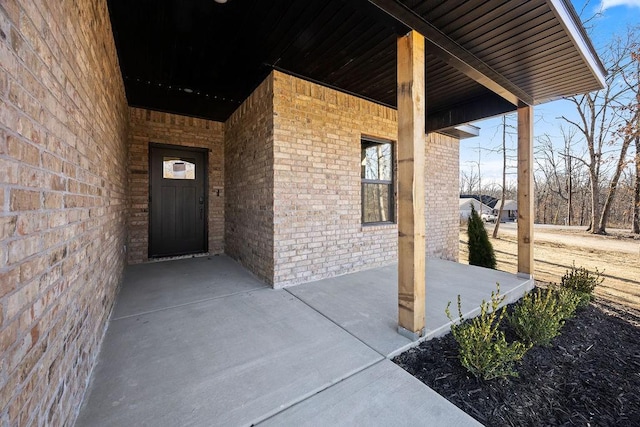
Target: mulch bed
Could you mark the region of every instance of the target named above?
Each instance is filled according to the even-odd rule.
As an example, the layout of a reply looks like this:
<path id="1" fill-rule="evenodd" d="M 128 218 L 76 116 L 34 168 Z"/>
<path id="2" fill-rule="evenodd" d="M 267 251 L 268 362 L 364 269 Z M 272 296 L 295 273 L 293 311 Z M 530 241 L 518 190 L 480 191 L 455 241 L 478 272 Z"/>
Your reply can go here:
<path id="1" fill-rule="evenodd" d="M 640 315 L 626 308 L 598 300 L 578 312 L 574 318 L 568 320 L 550 347 L 533 347 L 516 366 L 519 377 L 486 381 L 476 379 L 463 368 L 457 358 L 457 345 L 451 334 L 439 339 L 430 340 L 396 357 L 393 361 L 486 426 L 541 426 L 545 425 L 640 426 Z M 505 324 L 504 329 L 508 340 L 513 339 L 514 335 Z"/>

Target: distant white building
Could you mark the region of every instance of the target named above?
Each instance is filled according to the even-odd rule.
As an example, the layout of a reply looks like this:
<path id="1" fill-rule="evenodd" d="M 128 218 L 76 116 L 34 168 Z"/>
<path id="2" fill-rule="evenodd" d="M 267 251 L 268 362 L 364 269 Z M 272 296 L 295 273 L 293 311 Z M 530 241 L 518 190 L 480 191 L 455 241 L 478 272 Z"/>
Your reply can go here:
<path id="1" fill-rule="evenodd" d="M 506 199 L 504 205 L 503 211 L 500 220 L 502 222 L 512 221 L 516 221 L 518 213 L 517 202 L 514 200 Z M 494 207 L 492 213 L 497 217 L 499 213 L 500 207 L 502 203 L 502 200 L 499 200 Z"/>
<path id="2" fill-rule="evenodd" d="M 459 198 L 459 210 L 461 219 L 468 219 L 471 213 L 471 207 L 472 205 L 479 214 L 484 214 L 482 213 L 491 214 L 492 212 L 492 208 L 488 206 L 473 198 Z"/>

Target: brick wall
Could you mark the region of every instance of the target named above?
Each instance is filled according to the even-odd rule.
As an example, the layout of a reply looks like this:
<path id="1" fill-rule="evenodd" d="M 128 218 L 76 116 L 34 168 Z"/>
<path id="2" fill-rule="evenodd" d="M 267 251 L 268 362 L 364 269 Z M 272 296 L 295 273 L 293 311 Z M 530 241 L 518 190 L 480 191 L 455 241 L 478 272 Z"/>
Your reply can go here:
<path id="1" fill-rule="evenodd" d="M 271 74 L 227 120 L 225 131 L 225 186 L 226 190 L 225 207 L 225 252 L 248 268 L 261 279 L 270 284 L 273 284 L 274 207 L 273 186 L 273 125 L 274 121 L 273 102 L 273 77 Z"/>
<path id="2" fill-rule="evenodd" d="M 25 1 L 0 1 L 0 425 L 65 425 L 73 422 L 98 350 L 124 267 L 126 204 L 126 102 L 105 1 Z"/>
<path id="3" fill-rule="evenodd" d="M 459 140 L 445 135 L 433 133 L 426 136 L 425 147 L 426 162 L 425 175 L 425 205 L 426 251 L 429 256 L 447 260 L 458 261 L 459 219 Z"/>
<path id="4" fill-rule="evenodd" d="M 274 100 L 275 104 L 274 145 L 275 267 L 274 283 L 278 286 L 294 284 L 359 270 L 392 262 L 396 259 L 397 229 L 395 225 L 361 226 L 361 136 L 365 135 L 392 140 L 397 139 L 396 111 L 382 106 L 281 73 L 274 72 Z"/>
<path id="5" fill-rule="evenodd" d="M 130 212 L 128 224 L 128 262 L 133 264 L 148 261 L 149 193 L 149 146 L 151 142 L 208 149 L 208 185 L 209 189 L 208 206 L 208 239 L 209 253 L 223 253 L 224 246 L 224 123 L 136 108 L 129 108 L 130 127 L 129 140 L 129 169 L 128 178 L 130 194 Z"/>
<path id="6" fill-rule="evenodd" d="M 226 251 L 267 282 L 281 286 L 340 274 L 395 261 L 397 228 L 393 225 L 370 227 L 360 226 L 360 139 L 362 135 L 396 139 L 396 111 L 276 72 L 266 79 L 225 124 L 136 109 L 127 108 L 105 1 L 23 1 L 0 2 L 0 425 L 40 424 L 59 425 L 72 423 L 83 394 L 122 275 L 125 259 L 123 247 L 128 242 L 130 263 L 146 260 L 148 219 L 148 145 L 149 141 L 209 149 L 209 252 Z M 427 186 L 428 251 L 443 257 L 455 258 L 451 241 L 457 246 L 457 141 L 435 135 L 428 140 L 427 154 L 438 159 L 436 166 L 426 172 L 435 180 Z"/>
<path id="7" fill-rule="evenodd" d="M 210 149 L 210 252 L 224 251 L 266 282 L 279 287 L 337 275 L 394 262 L 397 256 L 397 227 L 393 225 L 361 226 L 360 142 L 363 135 L 395 141 L 397 133 L 397 111 L 278 72 L 273 72 L 224 124 L 134 108 L 130 109 L 129 177 L 131 210 L 129 220 L 129 263 L 147 261 L 148 235 L 148 157 L 149 141 Z M 457 259 L 458 222 L 457 205 L 458 140 L 434 133 L 427 137 L 426 155 L 439 161 L 427 163 L 427 254 L 447 259 Z M 223 206 L 217 192 L 225 195 Z"/>
<path id="8" fill-rule="evenodd" d="M 397 258 L 397 225 L 362 226 L 361 221 L 361 181 L 360 161 L 362 136 L 370 136 L 389 140 L 397 140 L 397 112 L 392 109 L 274 71 L 274 254 L 275 262 L 274 283 L 279 287 L 333 276 L 395 262 Z M 426 153 L 427 157 L 426 190 L 427 254 L 443 258 L 457 259 L 458 235 L 458 140 L 441 135 L 436 134 L 427 136 Z"/>

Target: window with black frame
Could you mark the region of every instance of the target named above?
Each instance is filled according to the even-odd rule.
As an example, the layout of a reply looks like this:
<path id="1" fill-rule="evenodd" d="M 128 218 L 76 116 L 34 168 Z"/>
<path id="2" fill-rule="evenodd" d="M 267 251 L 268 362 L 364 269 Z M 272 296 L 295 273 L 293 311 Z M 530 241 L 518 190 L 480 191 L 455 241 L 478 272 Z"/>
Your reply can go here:
<path id="1" fill-rule="evenodd" d="M 362 224 L 393 223 L 395 210 L 394 205 L 393 164 L 393 146 L 391 142 L 377 141 L 363 138 L 361 142 L 361 178 L 362 208 Z"/>

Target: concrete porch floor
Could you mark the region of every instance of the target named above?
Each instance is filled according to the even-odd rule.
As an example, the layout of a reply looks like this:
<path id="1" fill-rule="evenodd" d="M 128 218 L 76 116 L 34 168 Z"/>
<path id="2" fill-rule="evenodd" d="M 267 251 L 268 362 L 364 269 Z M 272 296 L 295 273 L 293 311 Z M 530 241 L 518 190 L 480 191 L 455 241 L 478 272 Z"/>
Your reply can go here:
<path id="1" fill-rule="evenodd" d="M 231 259 L 219 256 L 137 265 L 128 268 L 76 426 L 151 425 L 155 426 L 200 425 L 420 425 L 425 423 L 450 426 L 478 425 L 473 419 L 387 359 L 416 344 L 396 332 L 397 313 L 396 264 L 279 290 L 268 288 Z M 488 299 L 497 281 L 508 301 L 518 299 L 533 283 L 510 274 L 430 258 L 427 263 L 427 338 L 447 333 L 449 325 L 444 310 L 448 301 L 455 303 L 458 294 L 462 294 L 463 312 L 468 313 L 477 310 L 482 299 Z"/>

